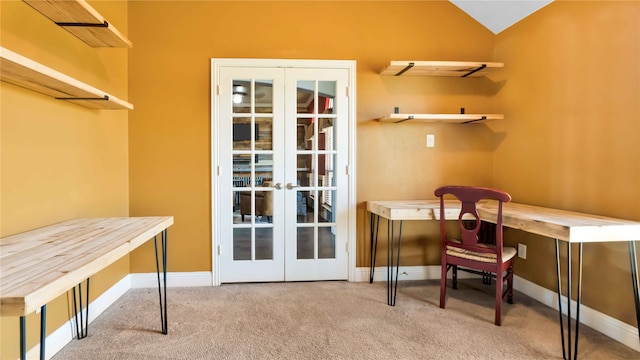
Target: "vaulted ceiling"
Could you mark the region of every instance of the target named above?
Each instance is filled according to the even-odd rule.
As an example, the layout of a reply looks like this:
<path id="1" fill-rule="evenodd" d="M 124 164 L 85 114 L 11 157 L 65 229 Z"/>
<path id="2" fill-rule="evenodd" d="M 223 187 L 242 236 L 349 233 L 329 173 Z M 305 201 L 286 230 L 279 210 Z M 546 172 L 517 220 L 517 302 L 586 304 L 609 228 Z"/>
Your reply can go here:
<path id="1" fill-rule="evenodd" d="M 448 0 L 451 2 L 495 34 L 497 34 L 545 6 L 554 0 Z"/>

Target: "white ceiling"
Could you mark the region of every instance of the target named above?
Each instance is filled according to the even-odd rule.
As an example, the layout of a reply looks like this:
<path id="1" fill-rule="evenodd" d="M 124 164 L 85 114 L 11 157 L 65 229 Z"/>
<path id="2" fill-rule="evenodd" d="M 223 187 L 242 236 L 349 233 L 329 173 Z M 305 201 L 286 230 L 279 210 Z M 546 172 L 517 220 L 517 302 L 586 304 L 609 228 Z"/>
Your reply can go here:
<path id="1" fill-rule="evenodd" d="M 519 21 L 552 2 L 554 0 L 448 0 L 479 22 L 484 26 L 495 34 L 497 34 Z"/>

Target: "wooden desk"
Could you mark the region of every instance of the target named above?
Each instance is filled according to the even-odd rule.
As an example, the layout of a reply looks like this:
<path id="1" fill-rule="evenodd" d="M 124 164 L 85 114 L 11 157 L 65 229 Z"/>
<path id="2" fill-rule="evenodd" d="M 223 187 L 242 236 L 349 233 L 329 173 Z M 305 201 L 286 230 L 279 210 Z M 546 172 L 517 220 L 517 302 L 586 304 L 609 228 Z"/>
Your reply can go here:
<path id="1" fill-rule="evenodd" d="M 439 200 L 403 200 L 399 201 L 367 201 L 367 210 L 371 213 L 381 216 L 389 220 L 435 220 L 436 218 L 434 211 L 439 209 Z"/>
<path id="2" fill-rule="evenodd" d="M 571 330 L 571 309 L 570 302 L 572 295 L 572 280 L 571 271 L 572 243 L 578 243 L 578 265 L 575 331 L 574 358 L 577 358 L 582 272 L 582 255 L 584 243 L 627 241 L 629 247 L 630 265 L 636 312 L 637 327 L 640 326 L 640 300 L 635 241 L 640 239 L 640 222 L 562 210 L 515 203 L 504 203 L 503 208 L 503 225 L 509 227 L 555 239 L 556 255 L 557 288 L 560 326 L 562 339 L 563 358 L 567 352 L 570 360 L 572 351 Z M 567 249 L 567 272 L 566 276 L 568 305 L 567 310 L 567 350 L 565 353 L 565 340 L 562 315 L 561 288 L 561 278 L 559 250 L 559 241 L 565 242 Z M 495 223 L 497 211 L 497 204 L 487 203 L 478 208 L 478 212 L 482 220 Z"/>
<path id="3" fill-rule="evenodd" d="M 562 210 L 529 205 L 510 202 L 503 204 L 503 225 L 509 227 L 544 236 L 572 243 L 629 241 L 640 240 L 640 222 Z M 478 207 L 478 212 L 482 220 L 495 223 L 497 212 L 497 206 L 493 203 L 485 203 Z"/>
<path id="4" fill-rule="evenodd" d="M 26 315 L 41 308 L 41 358 L 44 358 L 44 342 L 46 323 L 46 303 L 65 293 L 78 284 L 87 279 L 87 321 L 88 326 L 88 278 L 97 273 L 132 251 L 150 239 L 162 233 L 162 254 L 165 285 L 164 310 L 161 297 L 161 319 L 163 323 L 163 333 L 166 333 L 166 229 L 173 224 L 173 216 L 158 217 L 94 218 L 71 220 L 0 239 L 0 316 L 21 316 L 21 358 L 26 358 L 24 320 Z"/>
<path id="5" fill-rule="evenodd" d="M 572 243 L 578 243 L 578 285 L 577 289 L 574 356 L 577 357 L 582 268 L 582 247 L 584 243 L 627 241 L 629 246 L 630 265 L 635 301 L 637 323 L 640 327 L 640 300 L 635 241 L 640 239 L 640 222 L 516 203 L 503 203 L 503 226 L 541 235 L 555 239 L 556 247 L 556 269 L 558 280 L 557 290 L 563 353 L 565 357 L 565 339 L 562 319 L 560 258 L 559 253 L 559 240 L 567 244 L 567 279 L 568 289 L 567 298 L 571 301 L 571 267 Z M 440 218 L 438 200 L 412 200 L 410 201 L 367 201 L 367 209 L 371 214 L 371 261 L 370 282 L 372 282 L 375 263 L 375 251 L 379 218 L 384 216 L 390 223 L 388 234 L 389 257 L 388 268 L 388 305 L 395 305 L 395 299 L 400 256 L 402 220 L 436 220 Z M 478 205 L 478 213 L 482 221 L 496 223 L 497 204 L 493 202 L 486 202 Z M 446 219 L 457 219 L 460 208 L 458 201 L 450 200 L 447 204 Z M 398 252 L 394 279 L 393 261 L 395 242 L 393 221 L 400 221 L 400 229 L 398 237 Z M 568 358 L 571 358 L 571 306 L 568 306 L 567 342 L 568 346 Z M 395 288 L 392 286 L 395 279 Z"/>

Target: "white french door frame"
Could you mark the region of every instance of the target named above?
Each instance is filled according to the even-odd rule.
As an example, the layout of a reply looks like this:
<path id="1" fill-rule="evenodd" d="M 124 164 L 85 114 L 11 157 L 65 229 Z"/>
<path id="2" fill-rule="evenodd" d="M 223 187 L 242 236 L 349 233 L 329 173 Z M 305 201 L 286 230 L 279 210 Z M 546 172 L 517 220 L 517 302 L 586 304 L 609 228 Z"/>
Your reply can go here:
<path id="1" fill-rule="evenodd" d="M 352 60 L 306 60 L 211 58 L 211 175 L 212 267 L 213 286 L 221 285 L 220 276 L 221 267 L 220 263 L 221 229 L 221 209 L 217 200 L 221 197 L 221 182 L 221 151 L 217 137 L 220 132 L 220 123 L 219 104 L 220 98 L 219 89 L 220 69 L 226 67 L 293 68 L 301 68 L 347 69 L 349 74 L 347 93 L 349 103 L 348 118 L 348 151 L 347 168 L 342 170 L 348 175 L 348 220 L 347 233 L 348 281 L 356 281 L 356 142 L 356 62 Z"/>

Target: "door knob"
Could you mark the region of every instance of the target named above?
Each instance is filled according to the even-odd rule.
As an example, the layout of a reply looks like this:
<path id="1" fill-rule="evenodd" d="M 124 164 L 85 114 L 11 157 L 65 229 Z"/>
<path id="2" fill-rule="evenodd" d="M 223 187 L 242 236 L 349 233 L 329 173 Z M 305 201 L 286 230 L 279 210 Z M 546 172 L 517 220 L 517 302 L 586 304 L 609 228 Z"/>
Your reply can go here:
<path id="1" fill-rule="evenodd" d="M 297 188 L 300 186 L 294 185 L 291 183 L 287 183 L 286 188 L 289 190 L 296 188 Z"/>
<path id="2" fill-rule="evenodd" d="M 275 183 L 272 187 L 276 189 L 276 190 L 280 190 L 282 187 L 281 183 Z"/>

